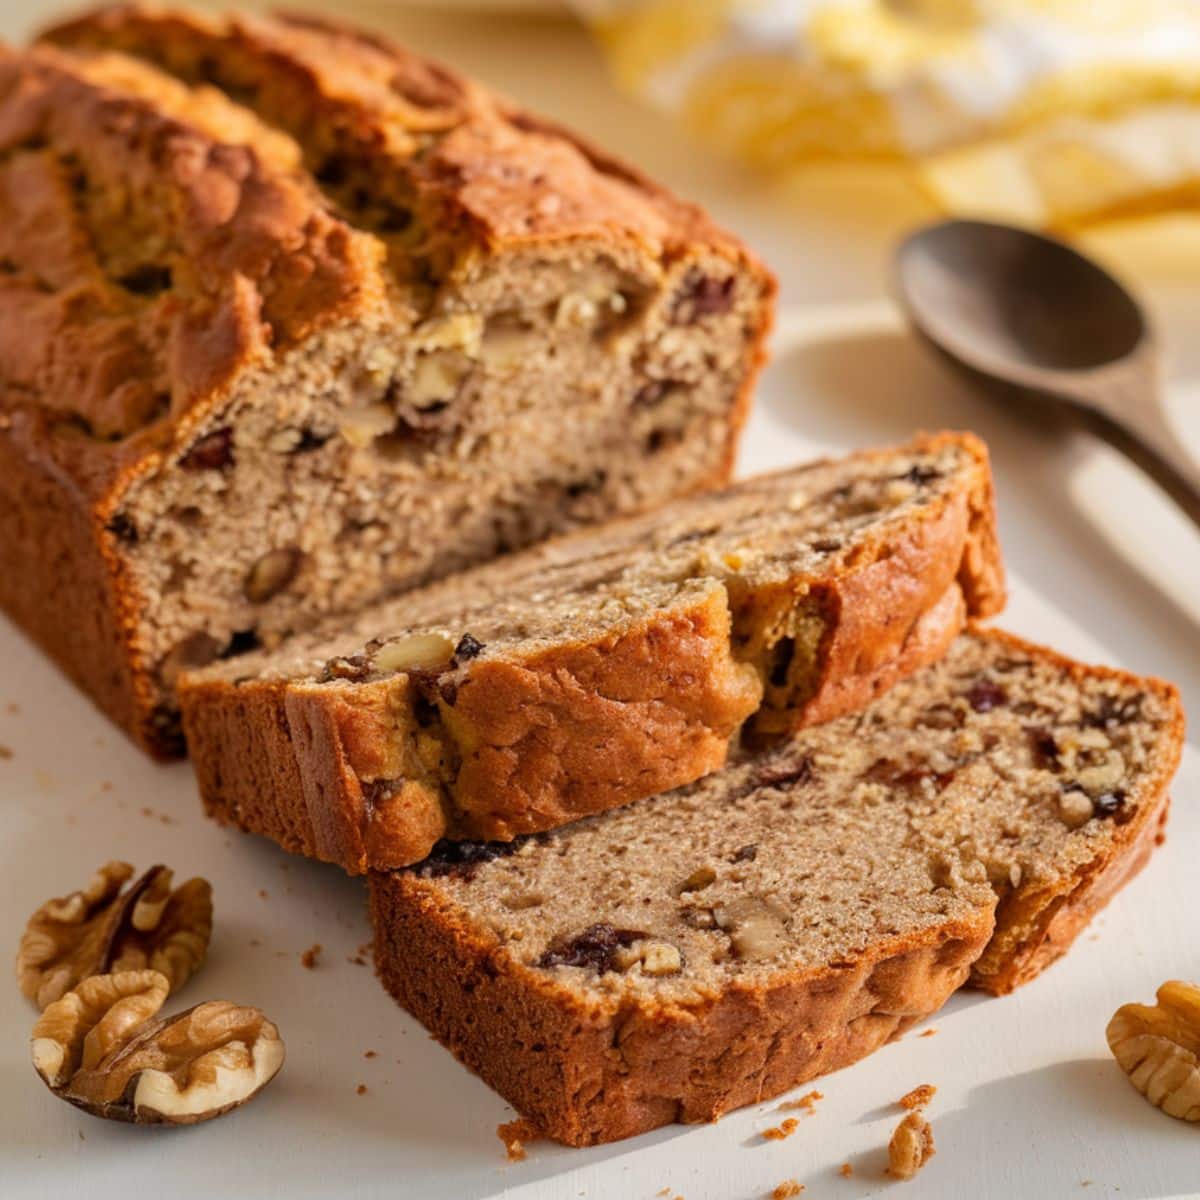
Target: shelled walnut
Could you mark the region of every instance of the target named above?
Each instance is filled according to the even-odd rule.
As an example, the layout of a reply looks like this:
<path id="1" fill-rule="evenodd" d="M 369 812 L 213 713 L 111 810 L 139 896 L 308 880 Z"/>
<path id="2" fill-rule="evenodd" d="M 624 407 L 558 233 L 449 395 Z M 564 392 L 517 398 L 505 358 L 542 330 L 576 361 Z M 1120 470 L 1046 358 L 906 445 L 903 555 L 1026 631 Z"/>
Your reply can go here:
<path id="1" fill-rule="evenodd" d="M 33 1029 L 31 1048 L 34 1068 L 55 1095 L 96 1116 L 135 1123 L 183 1125 L 212 1119 L 246 1102 L 274 1078 L 284 1061 L 284 1047 L 276 1027 L 257 1009 L 217 1000 L 203 1003 L 174 1016 L 156 1019 L 171 987 L 165 975 L 150 969 L 91 976 L 46 1008 Z"/>
<path id="2" fill-rule="evenodd" d="M 204 879 L 192 878 L 172 892 L 172 870 L 156 864 L 124 890 L 134 871 L 131 864 L 113 860 L 99 869 L 85 888 L 45 903 L 30 917 L 19 946 L 16 965 L 19 986 L 23 994 L 43 1009 L 88 976 L 117 971 L 151 968 L 162 973 L 172 990 L 177 990 L 204 961 L 212 929 L 211 887 Z"/>
<path id="3" fill-rule="evenodd" d="M 935 1153 L 932 1127 L 920 1111 L 910 1111 L 900 1123 L 894 1132 L 888 1146 L 889 1174 L 895 1178 L 903 1180 L 911 1179 Z"/>
<path id="4" fill-rule="evenodd" d="M 1107 1039 L 1113 1055 L 1136 1089 L 1152 1104 L 1171 1116 L 1191 1122 L 1200 1121 L 1200 986 L 1180 981 L 1168 981 L 1157 990 L 1155 1006 L 1127 1004 L 1118 1009 L 1107 1026 Z"/>

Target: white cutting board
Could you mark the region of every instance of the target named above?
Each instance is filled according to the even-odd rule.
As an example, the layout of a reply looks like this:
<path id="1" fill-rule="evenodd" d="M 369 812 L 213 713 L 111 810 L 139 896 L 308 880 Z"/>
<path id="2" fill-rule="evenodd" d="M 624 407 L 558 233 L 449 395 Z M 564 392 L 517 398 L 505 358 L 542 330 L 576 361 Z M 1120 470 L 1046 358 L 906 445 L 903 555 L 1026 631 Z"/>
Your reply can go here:
<path id="1" fill-rule="evenodd" d="M 33 1075 L 25 1044 L 34 1014 L 12 986 L 0 987 L 0 1195 L 6 1200 L 317 1196 L 634 1200 L 668 1190 L 689 1200 L 750 1200 L 795 1177 L 812 1197 L 855 1199 L 894 1187 L 881 1175 L 897 1097 L 923 1081 L 939 1087 L 930 1111 L 939 1153 L 904 1195 L 987 1198 L 1200 1196 L 1199 1132 L 1156 1113 L 1131 1090 L 1107 1055 L 1103 1027 L 1119 1002 L 1149 998 L 1166 977 L 1200 977 L 1197 890 L 1200 886 L 1200 762 L 1193 746 L 1174 790 L 1176 805 L 1167 846 L 1082 938 L 1072 956 L 1015 996 L 998 1000 L 963 994 L 932 1021 L 936 1037 L 909 1036 L 859 1065 L 816 1084 L 826 1097 L 787 1142 L 764 1142 L 756 1133 L 781 1119 L 772 1104 L 734 1114 L 713 1127 L 668 1129 L 615 1146 L 577 1152 L 533 1143 L 526 1162 L 508 1165 L 494 1128 L 513 1113 L 390 1002 L 365 967 L 347 961 L 368 937 L 361 885 L 203 820 L 187 765 L 156 767 L 144 759 L 0 619 L 0 741 L 14 756 L 1 762 L 0 945 L 14 950 L 27 913 L 43 900 L 79 885 L 97 864 L 113 856 L 207 876 L 215 885 L 216 927 L 209 964 L 178 998 L 181 1007 L 215 996 L 261 1005 L 283 1030 L 290 1057 L 279 1080 L 244 1112 L 193 1130 L 156 1132 L 104 1124 L 55 1101 Z M 1072 652 L 1175 677 L 1196 710 L 1200 700 L 1200 539 L 1127 468 L 1082 441 L 1024 429 L 950 378 L 905 336 L 885 299 L 886 249 L 899 231 L 927 215 L 915 198 L 847 173 L 778 187 L 714 161 L 671 127 L 610 92 L 589 43 L 570 26 L 428 13 L 403 17 L 363 5 L 366 16 L 594 134 L 711 208 L 758 247 L 781 275 L 785 311 L 741 460 L 743 473 L 798 460 L 818 451 L 900 439 L 916 427 L 971 426 L 988 438 L 995 455 L 1004 540 L 1013 575 L 1013 599 L 1004 624 Z M 1200 255 L 1164 242 L 1161 226 L 1093 243 L 1138 278 L 1157 309 L 1171 350 L 1172 401 L 1199 443 L 1200 350 L 1187 322 L 1200 305 Z M 0 35 L 14 38 L 52 5 L 5 0 Z M 325 946 L 317 968 L 306 971 L 298 956 L 314 942 Z"/>

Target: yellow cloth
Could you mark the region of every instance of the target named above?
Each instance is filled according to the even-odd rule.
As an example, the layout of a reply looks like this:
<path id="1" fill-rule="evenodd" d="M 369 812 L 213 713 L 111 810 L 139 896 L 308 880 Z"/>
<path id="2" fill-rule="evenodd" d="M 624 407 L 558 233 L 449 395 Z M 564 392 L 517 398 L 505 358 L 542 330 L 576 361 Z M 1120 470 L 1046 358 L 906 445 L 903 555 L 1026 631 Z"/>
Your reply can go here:
<path id="1" fill-rule="evenodd" d="M 906 163 L 939 204 L 952 211 L 1038 224 L 1059 225 L 1200 202 L 1200 0 L 575 0 L 596 30 L 623 84 L 684 117 L 703 134 L 767 167 L 783 168 L 819 159 L 871 159 Z"/>

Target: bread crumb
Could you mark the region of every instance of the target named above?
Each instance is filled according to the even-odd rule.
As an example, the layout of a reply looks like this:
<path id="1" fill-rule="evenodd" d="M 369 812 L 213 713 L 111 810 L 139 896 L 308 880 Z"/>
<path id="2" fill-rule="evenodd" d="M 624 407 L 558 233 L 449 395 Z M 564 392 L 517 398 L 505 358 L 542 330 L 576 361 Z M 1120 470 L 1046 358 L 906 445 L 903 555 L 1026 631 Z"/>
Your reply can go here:
<path id="1" fill-rule="evenodd" d="M 361 956 L 356 954 L 347 956 L 347 962 L 354 965 L 364 966 L 368 965 L 365 959 Z"/>
<path id="2" fill-rule="evenodd" d="M 356 1094 L 361 1096 L 367 1093 L 368 1091 L 367 1085 L 360 1083 L 356 1088 Z"/>
<path id="3" fill-rule="evenodd" d="M 814 1089 L 795 1100 L 785 1102 L 779 1105 L 779 1111 L 788 1111 L 801 1109 L 810 1114 L 814 1112 L 816 1102 L 824 1099 L 823 1093 Z"/>
<path id="4" fill-rule="evenodd" d="M 910 1111 L 898 1125 L 889 1142 L 888 1151 L 889 1162 L 888 1173 L 896 1179 L 911 1179 L 936 1152 L 931 1126 L 920 1111 Z"/>
<path id="5" fill-rule="evenodd" d="M 366 1059 L 373 1059 L 377 1056 L 377 1052 L 373 1050 L 368 1050 L 364 1052 L 363 1057 Z"/>
<path id="6" fill-rule="evenodd" d="M 106 780 L 101 782 L 100 787 L 101 792 L 110 793 L 113 789 L 113 782 Z"/>
<path id="7" fill-rule="evenodd" d="M 844 1162 L 839 1169 L 839 1174 L 845 1178 L 849 1178 L 853 1176 L 854 1170 L 852 1164 L 849 1162 Z"/>
<path id="8" fill-rule="evenodd" d="M 257 938 L 251 938 L 249 941 L 249 945 L 256 948 L 261 946 L 261 940 Z"/>
<path id="9" fill-rule="evenodd" d="M 522 1117 L 510 1122 L 499 1124 L 496 1131 L 498 1137 L 504 1144 L 509 1162 L 517 1162 L 525 1160 L 527 1156 L 525 1142 L 539 1137 L 537 1128 L 527 1119 Z"/>
<path id="10" fill-rule="evenodd" d="M 801 1194 L 805 1189 L 805 1185 L 799 1184 L 795 1179 L 788 1179 L 777 1185 L 771 1194 L 771 1200 L 789 1200 Z"/>
<path id="11" fill-rule="evenodd" d="M 0 744 L 0 760 L 10 760 L 14 758 L 14 753 L 11 748 L 4 744 Z"/>
<path id="12" fill-rule="evenodd" d="M 795 1118 L 787 1118 L 778 1126 L 768 1128 L 762 1131 L 761 1136 L 766 1140 L 783 1140 L 792 1135 L 800 1122 Z"/>
<path id="13" fill-rule="evenodd" d="M 301 964 L 307 969 L 312 969 L 316 967 L 323 948 L 320 943 L 315 943 L 300 954 L 300 958 Z"/>
<path id="14" fill-rule="evenodd" d="M 934 1026 L 923 1031 L 919 1036 L 923 1038 L 932 1037 L 938 1033 L 938 1029 Z"/>
<path id="15" fill-rule="evenodd" d="M 937 1089 L 934 1085 L 926 1083 L 917 1086 L 903 1096 L 897 1102 L 899 1106 L 911 1111 L 926 1106 L 936 1093 Z"/>
<path id="16" fill-rule="evenodd" d="M 259 898 L 264 900 L 268 899 L 269 893 L 264 889 L 259 889 L 257 894 Z"/>
<path id="17" fill-rule="evenodd" d="M 8 715 L 18 715 L 21 711 L 18 702 L 9 702 L 6 706 L 6 711 Z"/>

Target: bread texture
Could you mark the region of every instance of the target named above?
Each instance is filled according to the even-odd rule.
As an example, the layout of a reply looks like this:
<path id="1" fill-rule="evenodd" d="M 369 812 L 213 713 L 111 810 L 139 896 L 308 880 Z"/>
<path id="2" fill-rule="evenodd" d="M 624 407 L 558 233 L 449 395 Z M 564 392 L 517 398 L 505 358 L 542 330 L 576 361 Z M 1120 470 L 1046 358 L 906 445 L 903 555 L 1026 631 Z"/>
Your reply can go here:
<path id="1" fill-rule="evenodd" d="M 445 843 L 421 866 L 371 876 L 377 969 L 386 988 L 442 1042 L 549 1136 L 575 1146 L 611 1141 L 673 1122 L 707 1121 L 860 1058 L 933 1011 L 963 983 L 1001 993 L 1032 977 L 1063 952 L 1088 919 L 1143 862 L 1163 829 L 1167 786 L 1182 752 L 1183 720 L 1175 690 L 1159 681 L 1077 664 L 1008 635 L 974 630 L 958 638 L 944 659 L 901 682 L 864 711 L 803 731 L 787 742 L 688 787 L 512 844 Z"/>
<path id="2" fill-rule="evenodd" d="M 423 859 L 440 839 L 507 840 L 671 789 L 721 766 L 738 731 L 758 743 L 861 707 L 902 677 L 941 655 L 970 615 L 994 613 L 1004 600 L 986 450 L 970 435 L 938 434 L 897 447 L 786 470 L 550 542 L 403 596 L 265 652 L 184 676 L 179 689 L 187 737 L 205 802 L 212 815 L 354 872 L 405 865 Z"/>
<path id="3" fill-rule="evenodd" d="M 385 40 L 304 18 L 220 17 L 120 5 L 60 26 L 29 51 L 0 50 L 0 605 L 136 740 L 159 755 L 182 748 L 173 687 L 180 671 L 278 641 L 317 622 L 560 531 L 719 484 L 727 478 L 771 313 L 774 281 L 746 250 L 697 211 L 562 129 Z"/>

